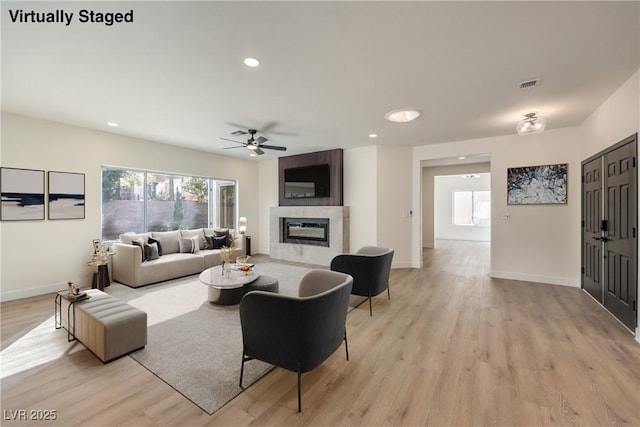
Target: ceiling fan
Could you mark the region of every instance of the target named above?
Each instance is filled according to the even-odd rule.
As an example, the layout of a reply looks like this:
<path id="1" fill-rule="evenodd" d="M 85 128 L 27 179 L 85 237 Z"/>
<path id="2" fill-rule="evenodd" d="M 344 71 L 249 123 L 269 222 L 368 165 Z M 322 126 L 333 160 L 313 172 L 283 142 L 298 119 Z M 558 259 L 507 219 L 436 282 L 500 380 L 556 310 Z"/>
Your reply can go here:
<path id="1" fill-rule="evenodd" d="M 264 154 L 263 148 L 282 151 L 286 151 L 286 147 L 281 146 L 267 145 L 263 144 L 269 140 L 263 136 L 255 137 L 257 130 L 253 129 L 249 129 L 246 131 L 242 130 L 238 130 L 230 133 L 233 135 L 239 136 L 242 135 L 250 135 L 249 139 L 245 142 L 236 141 L 231 139 L 223 138 L 221 137 L 222 140 L 233 142 L 243 145 L 240 146 L 226 147 L 223 149 L 232 149 L 245 147 L 253 151 L 256 155 L 260 155 Z"/>

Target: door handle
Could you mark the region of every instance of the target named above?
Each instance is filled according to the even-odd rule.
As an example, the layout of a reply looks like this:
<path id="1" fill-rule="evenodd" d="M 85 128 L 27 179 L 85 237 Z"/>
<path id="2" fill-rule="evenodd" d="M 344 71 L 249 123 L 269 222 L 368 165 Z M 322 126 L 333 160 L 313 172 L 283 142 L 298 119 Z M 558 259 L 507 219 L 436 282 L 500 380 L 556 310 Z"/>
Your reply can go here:
<path id="1" fill-rule="evenodd" d="M 593 239 L 598 241 L 607 242 L 609 239 L 607 237 L 603 236 L 604 237 L 592 237 Z"/>

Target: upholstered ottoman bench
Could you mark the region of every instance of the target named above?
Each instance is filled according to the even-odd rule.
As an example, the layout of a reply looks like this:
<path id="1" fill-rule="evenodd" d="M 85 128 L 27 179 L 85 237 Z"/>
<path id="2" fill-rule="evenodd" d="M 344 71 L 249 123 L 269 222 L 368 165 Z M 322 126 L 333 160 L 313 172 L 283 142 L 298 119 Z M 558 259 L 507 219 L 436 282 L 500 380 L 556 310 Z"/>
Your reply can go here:
<path id="1" fill-rule="evenodd" d="M 147 345 L 147 313 L 97 289 L 86 290 L 91 299 L 77 302 L 74 306 L 75 324 L 74 335 L 80 342 L 104 363 L 111 361 Z"/>

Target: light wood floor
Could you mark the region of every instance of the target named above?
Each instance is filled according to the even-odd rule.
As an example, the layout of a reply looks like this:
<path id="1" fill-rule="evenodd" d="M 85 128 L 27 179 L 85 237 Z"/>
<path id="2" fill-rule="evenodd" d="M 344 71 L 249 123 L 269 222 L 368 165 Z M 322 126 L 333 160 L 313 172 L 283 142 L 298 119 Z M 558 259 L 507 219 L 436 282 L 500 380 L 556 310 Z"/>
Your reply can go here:
<path id="1" fill-rule="evenodd" d="M 374 299 L 374 316 L 370 318 L 366 302 L 348 315 L 350 361 L 346 361 L 342 349 L 314 371 L 303 375 L 303 413 L 296 413 L 296 374 L 276 368 L 212 416 L 208 415 L 128 356 L 104 366 L 86 350 L 69 352 L 54 360 L 1 380 L 2 425 L 165 426 L 283 426 L 292 425 L 335 426 L 433 425 L 442 426 L 593 426 L 640 425 L 640 346 L 624 328 L 579 289 L 488 278 L 488 244 L 441 241 L 436 249 L 424 251 L 425 268 L 392 270 L 390 302 L 384 293 Z M 3 350 L 53 315 L 53 295 L 1 304 L 1 346 Z M 57 421 L 8 422 L 10 410 L 56 410 Z"/>

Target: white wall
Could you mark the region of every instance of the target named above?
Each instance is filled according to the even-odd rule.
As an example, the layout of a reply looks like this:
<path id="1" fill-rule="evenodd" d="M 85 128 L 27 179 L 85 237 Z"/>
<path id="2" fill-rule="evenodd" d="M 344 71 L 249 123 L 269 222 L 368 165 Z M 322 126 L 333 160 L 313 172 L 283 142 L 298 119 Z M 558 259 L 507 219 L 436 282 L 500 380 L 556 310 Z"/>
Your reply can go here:
<path id="1" fill-rule="evenodd" d="M 378 151 L 376 146 L 369 146 L 344 150 L 343 157 L 343 199 L 344 205 L 349 207 L 350 216 L 349 229 L 349 251 L 354 252 L 360 247 L 377 244 L 378 240 L 378 201 L 379 197 L 378 190 Z"/>
<path id="2" fill-rule="evenodd" d="M 278 175 L 279 171 L 278 164 L 278 159 L 270 159 L 259 162 L 258 197 L 258 213 L 259 217 L 257 229 L 259 237 L 259 246 L 254 246 L 252 241 L 252 253 L 270 254 L 270 207 L 279 206 L 279 190 Z M 249 231 L 248 234 L 253 234 Z"/>
<path id="3" fill-rule="evenodd" d="M 575 127 L 548 131 L 535 135 L 521 136 L 513 135 L 415 147 L 413 163 L 414 206 L 421 206 L 422 161 L 460 156 L 487 154 L 491 156 L 492 197 L 491 248 L 491 275 L 496 277 L 575 286 L 579 286 L 580 200 L 580 154 L 581 134 L 580 129 Z M 568 204 L 562 205 L 506 206 L 506 174 L 509 167 L 541 165 L 567 162 L 569 166 L 568 189 Z M 413 227 L 414 233 L 412 266 L 421 266 L 422 230 L 418 220 L 414 220 Z M 502 212 L 509 212 L 512 218 L 508 221 L 500 219 Z"/>
<path id="4" fill-rule="evenodd" d="M 378 236 L 376 245 L 394 249 L 393 268 L 407 268 L 411 266 L 412 217 L 416 213 L 412 204 L 411 179 L 411 158 L 412 148 L 408 147 L 388 146 L 378 146 L 377 180 L 378 190 L 377 210 L 378 214 L 378 220 L 377 224 Z"/>
<path id="5" fill-rule="evenodd" d="M 8 113 L 2 113 L 2 166 L 85 173 L 86 218 L 82 220 L 2 221 L 1 249 L 0 298 L 4 300 L 19 298 L 66 289 L 66 283 L 71 280 L 88 285 L 93 270 L 85 265 L 91 252 L 91 240 L 101 236 L 101 165 L 108 165 L 234 179 L 238 181 L 239 214 L 248 218 L 249 224 L 258 224 L 258 165 L 254 162 L 127 137 Z"/>
<path id="6" fill-rule="evenodd" d="M 478 178 L 470 179 L 462 178 L 461 174 L 453 175 L 440 175 L 435 177 L 435 229 L 436 239 L 446 239 L 476 241 L 482 241 L 486 242 L 490 241 L 490 226 L 456 225 L 453 220 L 454 206 L 453 196 L 454 192 L 465 191 L 490 191 L 491 181 L 489 172 L 482 174 L 478 174 Z"/>
<path id="7" fill-rule="evenodd" d="M 490 163 L 474 163 L 472 164 L 467 164 L 444 166 L 438 166 L 424 167 L 421 171 L 421 208 L 422 212 L 420 217 L 422 229 L 422 247 L 427 248 L 435 248 L 435 209 L 436 203 L 434 190 L 435 182 L 435 176 L 442 175 L 477 173 L 486 173 L 490 171 Z"/>
<path id="8" fill-rule="evenodd" d="M 640 69 L 601 105 L 590 117 L 586 119 L 582 126 L 583 143 L 581 152 L 583 159 L 587 158 L 639 131 L 640 127 Z"/>

